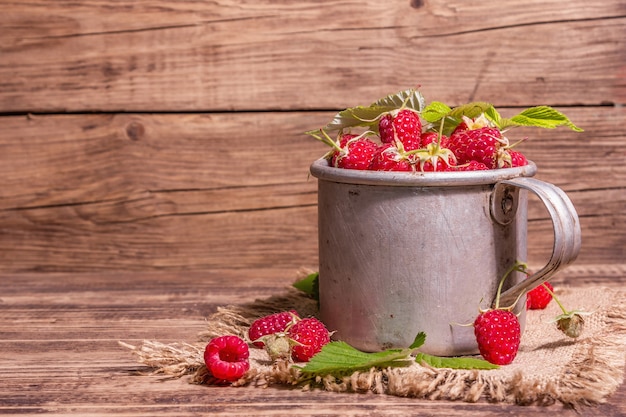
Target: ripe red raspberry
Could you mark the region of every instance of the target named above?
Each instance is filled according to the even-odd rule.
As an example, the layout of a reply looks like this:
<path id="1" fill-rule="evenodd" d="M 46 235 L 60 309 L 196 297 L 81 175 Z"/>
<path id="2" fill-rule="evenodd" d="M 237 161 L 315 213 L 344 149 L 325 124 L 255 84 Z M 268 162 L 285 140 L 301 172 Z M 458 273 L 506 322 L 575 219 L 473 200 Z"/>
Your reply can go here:
<path id="1" fill-rule="evenodd" d="M 422 148 L 426 148 L 429 143 L 435 143 L 439 140 L 439 144 L 441 148 L 448 148 L 449 139 L 446 135 L 442 135 L 440 141 L 439 138 L 439 134 L 435 132 L 424 132 L 421 136 L 421 144 Z"/>
<path id="2" fill-rule="evenodd" d="M 453 131 L 451 134 L 452 135 L 461 131 L 468 130 L 469 128 L 467 123 L 464 119 L 464 121 L 461 121 Z"/>
<path id="3" fill-rule="evenodd" d="M 378 147 L 377 144 L 366 138 L 360 138 L 355 135 L 348 134 L 341 137 L 340 144 L 341 151 L 337 150 L 333 155 L 330 162 L 332 166 L 340 168 L 349 169 L 364 170 L 368 169 L 372 159 Z"/>
<path id="4" fill-rule="evenodd" d="M 287 327 L 299 319 L 298 313 L 294 310 L 276 313 L 265 316 L 258 319 L 253 322 L 248 331 L 248 335 L 254 346 L 260 348 L 264 348 L 264 343 L 259 339 L 272 334 L 284 332 Z"/>
<path id="5" fill-rule="evenodd" d="M 466 164 L 473 160 L 484 163 L 490 169 L 500 168 L 503 164 L 502 159 L 503 148 L 508 145 L 508 142 L 497 128 L 485 127 L 472 130 L 461 130 L 450 136 L 449 147 L 455 155 L 459 165 Z"/>
<path id="6" fill-rule="evenodd" d="M 474 323 L 474 331 L 480 352 L 483 358 L 491 363 L 499 365 L 506 365 L 511 363 L 515 358 L 519 348 L 521 337 L 521 328 L 517 316 L 508 310 L 498 309 L 493 309 L 479 314 Z"/>
<path id="7" fill-rule="evenodd" d="M 382 117 L 379 122 L 379 132 L 382 143 L 392 143 L 406 151 L 418 149 L 421 147 L 421 133 L 422 125 L 418 115 L 414 110 L 408 109 L 403 109 L 396 112 L 387 114 Z"/>
<path id="8" fill-rule="evenodd" d="M 402 154 L 393 144 L 390 143 L 379 146 L 377 151 L 373 157 L 369 169 L 376 171 L 412 171 L 413 167 L 407 157 Z"/>
<path id="9" fill-rule="evenodd" d="M 470 161 L 469 163 L 462 165 L 456 166 L 455 169 L 457 171 L 472 171 L 487 170 L 489 169 L 484 163 L 475 161 Z"/>
<path id="10" fill-rule="evenodd" d="M 204 360 L 207 368 L 216 379 L 232 382 L 241 378 L 248 370 L 250 366 L 249 361 L 249 351 L 248 346 L 245 341 L 236 336 L 223 336 L 212 339 L 208 344 L 204 353 Z"/>
<path id="11" fill-rule="evenodd" d="M 454 157 L 448 157 L 447 164 L 445 160 L 446 156 L 444 155 L 440 155 L 428 159 L 422 162 L 418 165 L 422 172 L 443 172 L 450 171 L 454 169 L 455 163 Z M 436 161 L 436 164 L 433 164 L 433 161 Z"/>
<path id="12" fill-rule="evenodd" d="M 552 299 L 552 295 L 546 288 L 547 286 L 550 291 L 553 291 L 553 286 L 549 282 L 545 282 L 527 293 L 527 309 L 545 309 Z"/>
<path id="13" fill-rule="evenodd" d="M 382 116 L 379 122 L 379 132 L 380 138 L 382 143 L 386 143 L 393 144 L 395 141 L 395 132 L 393 126 L 393 116 L 390 114 L 386 114 Z"/>
<path id="14" fill-rule="evenodd" d="M 456 158 L 453 153 L 449 149 L 441 147 L 437 142 L 431 142 L 424 148 L 406 153 L 406 155 L 414 166 L 416 171 L 426 172 L 439 171 L 437 172 L 451 171 L 456 164 Z"/>
<path id="15" fill-rule="evenodd" d="M 484 113 L 473 119 L 466 116 L 462 116 L 462 120 L 456 127 L 453 131 L 452 134 L 465 130 L 472 130 L 481 128 L 486 127 L 494 127 L 493 123 L 486 117 Z"/>
<path id="16" fill-rule="evenodd" d="M 510 156 L 511 163 L 511 167 L 516 167 L 528 165 L 528 162 L 526 158 L 521 152 L 513 150 L 508 150 L 508 152 Z"/>
<path id="17" fill-rule="evenodd" d="M 297 362 L 307 362 L 317 353 L 321 350 L 323 346 L 330 342 L 330 334 L 324 324 L 315 318 L 305 318 L 295 324 L 288 329 L 288 336 L 292 342 L 292 352 L 291 350 L 292 359 Z"/>

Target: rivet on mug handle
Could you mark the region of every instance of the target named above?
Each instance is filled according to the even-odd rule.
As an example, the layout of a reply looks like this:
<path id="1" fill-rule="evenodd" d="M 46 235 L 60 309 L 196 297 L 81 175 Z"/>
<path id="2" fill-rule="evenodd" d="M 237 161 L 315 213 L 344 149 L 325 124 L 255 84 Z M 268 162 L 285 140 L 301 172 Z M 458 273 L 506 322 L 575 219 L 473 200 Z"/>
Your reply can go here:
<path id="1" fill-rule="evenodd" d="M 518 188 L 511 185 L 505 185 L 501 183 L 502 185 L 495 187 L 491 195 L 490 201 L 491 207 L 490 209 L 492 218 L 499 224 L 504 225 L 510 224 L 516 217 L 519 198 Z"/>
<path id="2" fill-rule="evenodd" d="M 522 188 L 530 191 L 539 197 L 549 212 L 553 224 L 554 240 L 552 254 L 547 264 L 540 270 L 523 281 L 504 292 L 500 299 L 500 305 L 509 305 L 516 301 L 519 296 L 548 280 L 557 272 L 573 262 L 578 255 L 581 245 L 581 230 L 578 215 L 569 197 L 559 188 L 551 184 L 529 177 L 521 177 L 512 179 L 499 181 L 494 188 L 493 195 L 506 195 L 505 190 L 511 186 Z M 492 197 L 492 210 L 496 199 Z M 498 221 L 496 213 L 492 211 L 492 215 Z"/>

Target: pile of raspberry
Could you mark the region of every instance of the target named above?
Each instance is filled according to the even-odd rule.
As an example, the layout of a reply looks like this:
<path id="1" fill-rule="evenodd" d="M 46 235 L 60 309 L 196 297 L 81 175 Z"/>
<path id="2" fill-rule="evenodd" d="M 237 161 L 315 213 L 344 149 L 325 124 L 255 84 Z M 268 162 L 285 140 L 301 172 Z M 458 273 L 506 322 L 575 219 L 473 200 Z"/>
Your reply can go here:
<path id="1" fill-rule="evenodd" d="M 272 314 L 259 318 L 253 322 L 248 330 L 247 341 L 236 335 L 227 335 L 214 338 L 209 342 L 205 349 L 204 358 L 207 369 L 218 382 L 233 382 L 243 377 L 250 368 L 249 358 L 250 354 L 248 343 L 257 348 L 264 348 L 272 361 L 282 360 L 297 362 L 307 362 L 321 350 L 323 346 L 330 342 L 330 333 L 322 322 L 313 317 L 301 318 L 295 310 L 291 310 Z"/>
<path id="2" fill-rule="evenodd" d="M 430 172 L 437 171 L 473 171 L 515 167 L 527 165 L 528 161 L 522 153 L 513 149 L 507 137 L 483 115 L 472 119 L 465 116 L 449 136 L 433 131 L 422 131 L 422 123 L 417 111 L 409 107 L 389 112 L 381 116 L 378 123 L 378 135 L 370 131 L 357 135 L 349 133 L 341 133 L 335 140 L 327 141 L 333 149 L 326 155 L 330 165 L 339 168 L 361 170 Z"/>

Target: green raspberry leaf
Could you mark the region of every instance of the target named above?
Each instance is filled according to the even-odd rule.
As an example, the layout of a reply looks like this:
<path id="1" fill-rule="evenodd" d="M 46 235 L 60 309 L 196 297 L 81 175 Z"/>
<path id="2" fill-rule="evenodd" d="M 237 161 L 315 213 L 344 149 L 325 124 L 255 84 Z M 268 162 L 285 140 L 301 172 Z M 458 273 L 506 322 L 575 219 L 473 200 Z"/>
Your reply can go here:
<path id="1" fill-rule="evenodd" d="M 473 102 L 456 107 L 451 109 L 445 104 L 438 102 L 432 102 L 426 107 L 422 113 L 422 117 L 431 124 L 430 130 L 438 131 L 441 130 L 442 134 L 449 136 L 462 120 L 463 116 L 474 119 L 484 113 L 488 113 L 497 114 L 492 104 L 485 102 Z"/>
<path id="2" fill-rule="evenodd" d="M 462 357 L 439 357 L 417 352 L 415 351 L 424 344 L 427 335 L 421 331 L 415 338 L 411 346 L 405 349 L 390 349 L 379 352 L 367 353 L 359 350 L 342 341 L 334 341 L 327 344 L 303 367 L 298 367 L 302 373 L 309 376 L 314 375 L 320 376 L 327 375 L 344 375 L 373 368 L 401 367 L 410 366 L 414 361 L 420 364 L 427 364 L 433 367 L 440 368 L 465 369 L 479 369 L 486 370 L 500 367 L 481 359 Z M 415 359 L 411 356 L 416 353 Z"/>
<path id="3" fill-rule="evenodd" d="M 552 129 L 562 125 L 564 125 L 577 132 L 582 132 L 583 130 L 572 123 L 569 118 L 562 113 L 548 106 L 535 106 L 527 109 L 509 119 L 502 119 L 500 128 L 503 129 L 510 126 L 531 126 Z"/>
<path id="4" fill-rule="evenodd" d="M 490 108 L 486 109 L 485 113 L 484 113 L 487 118 L 495 124 L 498 128 L 502 129 L 502 123 L 503 119 L 499 113 L 495 108 L 495 107 L 491 106 Z"/>
<path id="5" fill-rule="evenodd" d="M 447 116 L 455 118 L 460 120 L 464 116 L 472 119 L 478 117 L 482 114 L 487 112 L 493 109 L 493 105 L 489 103 L 485 102 L 472 102 L 453 108 L 452 110 Z"/>
<path id="6" fill-rule="evenodd" d="M 424 107 L 424 99 L 420 92 L 414 89 L 409 89 L 385 97 L 380 99 L 368 106 L 359 106 L 348 108 L 336 114 L 330 122 L 325 126 L 321 128 L 326 131 L 341 131 L 348 128 L 355 127 L 364 127 L 377 132 L 379 118 L 384 114 L 399 108 L 410 108 L 420 112 Z M 305 133 L 320 132 L 318 130 Z"/>
<path id="7" fill-rule="evenodd" d="M 390 367 L 407 366 L 412 363 L 412 359 L 411 354 L 414 349 L 391 349 L 380 352 L 368 353 L 360 351 L 346 343 L 341 341 L 334 341 L 325 345 L 304 367 L 300 368 L 303 373 L 308 374 L 322 375 L 335 374 L 347 374 L 361 370 L 367 370 L 373 367 L 383 368 Z"/>
<path id="8" fill-rule="evenodd" d="M 383 107 L 388 108 L 391 110 L 403 107 L 404 108 L 410 108 L 419 112 L 423 110 L 425 106 L 425 100 L 421 93 L 415 89 L 409 89 L 385 97 L 374 102 L 370 107 Z"/>
<path id="9" fill-rule="evenodd" d="M 315 272 L 308 275 L 304 278 L 295 282 L 292 286 L 317 300 L 319 299 L 319 272 Z"/>
<path id="10" fill-rule="evenodd" d="M 426 334 L 423 332 L 419 332 L 416 336 L 413 342 L 410 346 L 409 348 L 412 349 L 416 349 L 420 347 L 424 344 L 426 339 Z"/>
<path id="11" fill-rule="evenodd" d="M 440 120 L 448 115 L 452 110 L 449 106 L 441 102 L 434 101 L 424 108 L 421 115 L 427 122 L 434 123 Z"/>
<path id="12" fill-rule="evenodd" d="M 366 127 L 370 128 L 374 127 L 378 124 L 378 120 L 381 115 L 391 110 L 389 107 L 377 106 L 371 106 L 367 107 L 361 106 L 357 106 L 343 110 L 335 115 L 332 121 L 322 128 L 323 130 L 330 131 L 340 131 L 352 127 Z"/>
<path id="13" fill-rule="evenodd" d="M 463 357 L 440 357 L 422 353 L 418 353 L 415 359 L 417 363 L 424 363 L 436 368 L 467 369 L 481 369 L 483 370 L 498 369 L 499 366 L 482 359 Z"/>

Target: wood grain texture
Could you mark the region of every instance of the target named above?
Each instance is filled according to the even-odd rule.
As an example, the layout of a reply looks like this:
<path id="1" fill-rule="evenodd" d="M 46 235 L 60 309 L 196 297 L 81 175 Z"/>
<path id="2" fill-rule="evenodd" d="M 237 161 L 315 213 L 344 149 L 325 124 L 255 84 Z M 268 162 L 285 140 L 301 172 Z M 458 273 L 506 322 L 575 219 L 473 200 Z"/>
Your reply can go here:
<path id="1" fill-rule="evenodd" d="M 589 416 L 617 417 L 626 414 L 626 391 L 623 384 L 606 404 L 573 410 L 557 405 L 546 407 L 504 405 L 500 404 L 434 401 L 368 394 L 340 394 L 318 391 L 307 392 L 297 388 L 245 388 L 213 387 L 190 385 L 185 379 L 164 381 L 162 377 L 138 375 L 148 370 L 136 362 L 129 350 L 119 345 L 118 340 L 137 345 L 143 340 L 167 342 L 195 342 L 197 333 L 203 330 L 204 319 L 222 305 L 251 302 L 256 299 L 278 294 L 295 279 L 294 271 L 266 268 L 262 270 L 217 270 L 199 273 L 34 274 L 0 275 L 0 413 L 11 415 L 36 415 L 40 414 L 94 416 L 114 415 L 127 416 L 190 416 L 194 415 L 255 416 L 313 415 L 326 416 L 386 416 L 411 415 L 484 417 L 508 415 L 538 417 L 547 412 L 566 417 Z M 571 268 L 554 284 L 560 286 L 569 280 L 570 272 L 587 285 L 602 285 L 618 288 L 625 284 L 626 265 L 609 268 Z"/>
<path id="2" fill-rule="evenodd" d="M 251 268 L 271 265 L 316 267 L 317 261 L 317 180 L 308 177 L 308 165 L 326 151 L 326 147 L 301 133 L 326 122 L 334 113 L 322 112 L 256 112 L 194 115 L 50 115 L 6 117 L 0 129 L 0 143 L 5 161 L 0 166 L 3 185 L 0 190 L 0 271 L 63 271 L 169 269 L 196 270 L 225 267 Z M 583 230 L 583 247 L 579 263 L 620 263 L 625 257 L 626 158 L 618 128 L 626 115 L 624 108 L 602 107 L 603 119 L 597 116 L 598 108 L 567 108 L 567 114 L 587 131 L 579 134 L 566 129 L 510 131 L 511 139 L 530 138 L 519 147 L 540 166 L 537 177 L 563 188 L 577 207 Z M 529 261 L 539 264 L 552 248 L 551 224 L 543 207 L 531 198 L 530 211 Z"/>
<path id="3" fill-rule="evenodd" d="M 541 416 L 547 411 L 564 416 L 626 416 L 626 390 L 623 385 L 607 404 L 580 410 L 443 402 L 360 394 L 340 394 L 283 389 L 204 387 L 136 375 L 144 370 L 117 341 L 193 341 L 205 318 L 221 305 L 246 302 L 275 294 L 291 283 L 299 267 L 317 268 L 317 180 L 308 177 L 308 166 L 327 149 L 301 132 L 323 125 L 340 108 L 368 104 L 379 97 L 420 84 L 427 101 L 439 100 L 455 106 L 475 99 L 494 102 L 506 117 L 527 106 L 547 104 L 561 109 L 586 132 L 519 130 L 514 135 L 530 137 L 519 148 L 540 167 L 536 177 L 564 188 L 580 213 L 584 244 L 578 261 L 554 278 L 554 284 L 624 286 L 626 274 L 626 155 L 623 128 L 626 117 L 626 7 L 619 0 L 504 0 L 291 1 L 97 0 L 80 1 L 5 1 L 0 14 L 0 355 L 0 414 L 23 415 L 47 414 L 92 416 L 291 415 L 350 416 Z M 539 266 L 551 248 L 551 226 L 545 211 L 531 198 L 529 210 L 529 263 Z"/>
<path id="4" fill-rule="evenodd" d="M 62 271 L 170 269 L 197 270 L 226 267 L 247 268 L 280 265 L 291 268 L 316 265 L 316 181 L 306 177 L 309 164 L 326 149 L 301 133 L 325 123 L 339 108 L 372 102 L 380 96 L 420 83 L 427 98 L 456 104 L 476 99 L 492 100 L 505 114 L 518 111 L 510 106 L 558 105 L 587 132 L 578 135 L 565 129 L 519 132 L 530 137 L 520 148 L 541 167 L 537 177 L 565 188 L 579 211 L 583 230 L 583 251 L 578 260 L 586 264 L 617 263 L 624 258 L 625 153 L 623 149 L 624 95 L 624 33 L 626 13 L 621 2 L 611 1 L 531 1 L 525 3 L 488 1 L 346 2 L 211 2 L 148 0 L 133 2 L 87 1 L 79 2 L 6 1 L 0 19 L 0 144 L 2 162 L 0 166 L 0 271 Z M 530 204 L 530 260 L 537 263 L 551 249 L 551 225 L 539 204 Z"/>
<path id="5" fill-rule="evenodd" d="M 501 106 L 625 103 L 624 75 L 626 12 L 622 2 L 596 0 L 507 2 L 496 1 L 370 1 L 237 2 L 153 1 L 125 2 L 93 1 L 80 2 L 3 2 L 0 41 L 0 112 L 165 111 L 209 111 L 343 108 L 419 84 L 428 99 L 458 104 L 477 99 L 490 100 Z"/>

